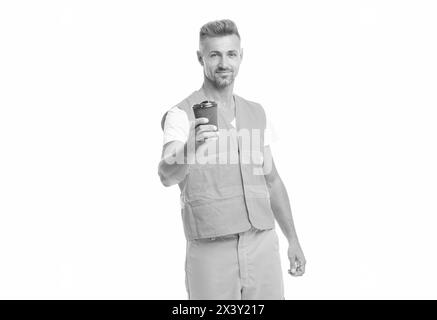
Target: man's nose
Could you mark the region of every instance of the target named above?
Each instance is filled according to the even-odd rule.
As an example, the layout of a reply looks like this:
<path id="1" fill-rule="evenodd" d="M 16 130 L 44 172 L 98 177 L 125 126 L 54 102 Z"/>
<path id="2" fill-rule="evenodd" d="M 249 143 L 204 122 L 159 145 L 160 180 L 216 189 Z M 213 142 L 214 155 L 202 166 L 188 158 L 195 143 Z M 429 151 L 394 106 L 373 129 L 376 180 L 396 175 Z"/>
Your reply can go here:
<path id="1" fill-rule="evenodd" d="M 222 56 L 219 62 L 219 65 L 217 65 L 221 68 L 226 69 L 229 67 L 229 62 L 226 56 Z"/>

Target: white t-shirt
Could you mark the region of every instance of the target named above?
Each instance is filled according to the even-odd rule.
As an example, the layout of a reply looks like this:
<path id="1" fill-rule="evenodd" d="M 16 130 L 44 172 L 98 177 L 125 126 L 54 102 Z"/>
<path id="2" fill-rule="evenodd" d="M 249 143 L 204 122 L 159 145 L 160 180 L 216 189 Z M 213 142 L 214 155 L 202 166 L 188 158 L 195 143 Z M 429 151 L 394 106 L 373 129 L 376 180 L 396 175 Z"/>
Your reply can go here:
<path id="1" fill-rule="evenodd" d="M 189 133 L 189 120 L 186 112 L 182 110 L 176 106 L 173 106 L 168 112 L 165 120 L 164 129 L 164 135 L 163 144 L 176 140 L 180 141 L 184 143 L 187 141 Z M 270 120 L 266 116 L 266 127 L 264 135 L 264 146 L 270 145 L 270 144 L 278 139 L 276 133 Z M 231 123 L 235 128 L 235 116 Z"/>

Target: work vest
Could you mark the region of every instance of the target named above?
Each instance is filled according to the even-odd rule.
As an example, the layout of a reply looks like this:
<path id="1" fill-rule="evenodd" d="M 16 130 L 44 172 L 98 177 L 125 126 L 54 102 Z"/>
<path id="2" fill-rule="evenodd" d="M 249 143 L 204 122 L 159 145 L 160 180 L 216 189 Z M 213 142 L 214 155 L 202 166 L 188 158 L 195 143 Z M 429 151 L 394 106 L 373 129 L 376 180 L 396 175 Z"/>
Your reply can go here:
<path id="1" fill-rule="evenodd" d="M 244 99 L 234 93 L 236 112 L 236 129 L 226 120 L 219 107 L 217 120 L 219 132 L 219 139 L 209 141 L 207 151 L 204 158 L 206 162 L 189 164 L 188 172 L 183 181 L 179 182 L 181 210 L 185 236 L 188 240 L 217 237 L 246 231 L 253 227 L 261 230 L 274 228 L 274 218 L 270 203 L 270 196 L 262 170 L 263 162 L 264 131 L 266 126 L 266 119 L 264 111 L 261 105 Z M 190 121 L 194 121 L 194 113 L 191 107 L 207 99 L 202 89 L 198 89 L 176 106 L 185 111 Z M 164 115 L 162 123 L 166 120 Z"/>

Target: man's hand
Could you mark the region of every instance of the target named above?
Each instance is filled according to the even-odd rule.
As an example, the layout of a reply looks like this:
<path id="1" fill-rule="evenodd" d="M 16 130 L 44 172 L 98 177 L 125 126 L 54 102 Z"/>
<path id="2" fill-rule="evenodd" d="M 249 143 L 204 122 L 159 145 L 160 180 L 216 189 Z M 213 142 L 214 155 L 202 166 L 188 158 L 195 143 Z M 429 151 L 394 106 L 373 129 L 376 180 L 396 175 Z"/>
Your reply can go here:
<path id="1" fill-rule="evenodd" d="M 293 240 L 289 242 L 288 255 L 290 262 L 290 269 L 287 271 L 293 276 L 302 276 L 305 272 L 305 268 L 306 260 L 304 256 L 303 252 L 298 241 L 297 240 Z"/>
<path id="2" fill-rule="evenodd" d="M 203 155 L 207 147 L 207 142 L 218 138 L 219 134 L 218 128 L 214 125 L 208 125 L 209 119 L 204 117 L 200 118 L 194 119 L 194 121 L 190 121 L 189 135 L 188 139 L 187 144 L 192 152 L 189 157 L 190 161 L 193 159 L 197 158 L 197 155 Z"/>
<path id="3" fill-rule="evenodd" d="M 207 118 L 198 118 L 191 122 L 190 133 L 190 138 L 193 138 L 193 133 L 194 135 L 195 143 L 196 147 L 196 151 L 197 151 L 198 147 L 203 144 L 209 139 L 213 139 L 218 137 L 218 128 L 214 125 L 208 125 L 209 119 Z M 192 130 L 193 128 L 194 126 L 194 130 Z"/>

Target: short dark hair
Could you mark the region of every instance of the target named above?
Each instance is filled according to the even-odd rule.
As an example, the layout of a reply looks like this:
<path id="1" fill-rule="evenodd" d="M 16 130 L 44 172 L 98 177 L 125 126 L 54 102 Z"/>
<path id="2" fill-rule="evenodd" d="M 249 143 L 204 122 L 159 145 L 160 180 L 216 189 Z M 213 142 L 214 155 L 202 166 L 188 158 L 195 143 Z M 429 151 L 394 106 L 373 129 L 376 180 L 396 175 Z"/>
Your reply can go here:
<path id="1" fill-rule="evenodd" d="M 215 37 L 235 34 L 241 40 L 236 24 L 232 20 L 226 19 L 218 20 L 209 22 L 202 26 L 200 30 L 199 39 L 201 41 L 209 37 Z"/>

